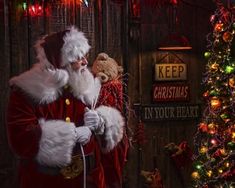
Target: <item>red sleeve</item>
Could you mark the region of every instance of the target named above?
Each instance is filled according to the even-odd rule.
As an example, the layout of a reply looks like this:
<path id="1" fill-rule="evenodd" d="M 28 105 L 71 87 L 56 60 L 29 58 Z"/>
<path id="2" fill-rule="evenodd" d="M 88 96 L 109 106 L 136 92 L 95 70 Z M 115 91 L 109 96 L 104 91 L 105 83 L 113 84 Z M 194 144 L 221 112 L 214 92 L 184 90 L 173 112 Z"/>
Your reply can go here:
<path id="1" fill-rule="evenodd" d="M 108 82 L 102 85 L 99 98 L 99 103 L 100 105 L 104 105 L 116 108 L 117 109 L 122 113 L 123 105 L 123 90 L 122 83 L 118 80 L 115 80 Z"/>
<path id="2" fill-rule="evenodd" d="M 24 158 L 32 158 L 37 154 L 39 146 L 39 142 L 41 135 L 41 129 L 39 125 L 38 124 L 38 120 L 36 116 L 35 115 L 35 111 L 32 104 L 27 100 L 26 99 L 27 96 L 19 90 L 13 89 L 11 92 L 8 105 L 7 116 L 7 127 L 9 144 L 13 151 L 15 153 L 21 157 Z"/>
<path id="3" fill-rule="evenodd" d="M 126 161 L 127 153 L 129 146 L 129 142 L 126 134 L 124 130 L 124 132 L 123 138 L 121 141 L 113 150 L 108 153 L 104 154 L 102 154 L 102 162 L 104 169 L 106 185 L 110 186 L 111 188 L 116 182 L 120 183 L 122 178 L 122 172 Z M 112 107 L 118 109 L 123 115 L 123 90 L 122 83 L 118 80 L 113 80 L 102 85 L 101 91 L 99 99 L 99 105 L 104 105 Z"/>

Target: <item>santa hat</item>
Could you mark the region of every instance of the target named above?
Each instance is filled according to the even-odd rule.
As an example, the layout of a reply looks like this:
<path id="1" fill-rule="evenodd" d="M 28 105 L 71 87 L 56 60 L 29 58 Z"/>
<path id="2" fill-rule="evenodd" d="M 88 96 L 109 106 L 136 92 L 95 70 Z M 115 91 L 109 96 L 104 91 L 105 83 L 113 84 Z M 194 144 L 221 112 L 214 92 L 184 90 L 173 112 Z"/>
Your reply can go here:
<path id="1" fill-rule="evenodd" d="M 73 26 L 69 28 L 69 29 L 48 35 L 37 41 L 35 47 L 39 63 L 44 64 L 48 67 L 49 65 L 49 67 L 53 66 L 55 68 L 60 68 L 72 62 L 74 62 L 83 57 L 87 54 L 90 48 L 90 46 L 87 39 L 83 33 Z"/>

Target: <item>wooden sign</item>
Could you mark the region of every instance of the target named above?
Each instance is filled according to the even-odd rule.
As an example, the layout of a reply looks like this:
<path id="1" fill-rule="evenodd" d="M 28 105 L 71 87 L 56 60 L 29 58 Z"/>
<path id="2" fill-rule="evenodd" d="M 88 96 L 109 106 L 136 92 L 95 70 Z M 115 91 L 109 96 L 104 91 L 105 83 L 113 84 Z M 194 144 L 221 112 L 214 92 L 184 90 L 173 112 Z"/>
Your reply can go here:
<path id="1" fill-rule="evenodd" d="M 187 78 L 187 69 L 186 64 L 177 64 L 173 63 L 175 64 L 155 64 L 155 81 L 167 81 L 182 80 L 186 80 Z"/>
<path id="2" fill-rule="evenodd" d="M 188 84 L 180 83 L 168 83 L 160 84 L 162 83 L 158 83 L 153 86 L 153 101 L 155 102 L 159 102 L 176 101 L 189 101 L 189 95 L 190 97 L 189 90 L 189 86 Z"/>
<path id="3" fill-rule="evenodd" d="M 199 105 L 191 104 L 182 104 L 182 105 L 175 106 L 177 105 L 147 105 L 141 106 L 141 112 L 142 120 L 145 121 L 153 121 L 172 120 L 185 120 L 196 119 L 200 117 L 200 110 Z"/>

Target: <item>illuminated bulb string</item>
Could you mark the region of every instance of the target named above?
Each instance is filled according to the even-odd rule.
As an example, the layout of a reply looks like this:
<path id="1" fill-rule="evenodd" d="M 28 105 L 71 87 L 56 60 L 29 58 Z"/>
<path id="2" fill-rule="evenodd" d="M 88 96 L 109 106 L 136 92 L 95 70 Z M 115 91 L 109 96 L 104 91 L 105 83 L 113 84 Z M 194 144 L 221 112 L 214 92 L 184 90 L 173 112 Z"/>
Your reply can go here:
<path id="1" fill-rule="evenodd" d="M 202 116 L 202 120 L 199 126 L 199 128 L 194 138 L 194 142 L 197 149 L 197 152 L 193 158 L 196 164 L 194 172 L 192 173 L 192 177 L 194 180 L 194 187 L 199 188 L 203 187 L 230 188 L 235 187 L 235 183 L 232 179 L 234 176 L 235 160 L 234 162 L 235 150 L 235 140 L 233 136 L 235 127 L 235 83 L 233 83 L 235 79 L 235 62 L 231 57 L 231 51 L 232 41 L 235 36 L 235 25 L 234 12 L 228 9 L 224 8 L 222 3 L 217 0 L 217 9 L 211 17 L 211 23 L 213 27 L 213 32 L 207 35 L 207 49 L 210 49 L 204 55 L 208 62 L 206 66 L 206 71 L 203 75 L 202 83 L 205 87 L 205 94 L 203 95 L 206 104 Z M 213 123 L 217 126 L 209 125 Z M 202 150 L 203 146 L 207 149 Z"/>

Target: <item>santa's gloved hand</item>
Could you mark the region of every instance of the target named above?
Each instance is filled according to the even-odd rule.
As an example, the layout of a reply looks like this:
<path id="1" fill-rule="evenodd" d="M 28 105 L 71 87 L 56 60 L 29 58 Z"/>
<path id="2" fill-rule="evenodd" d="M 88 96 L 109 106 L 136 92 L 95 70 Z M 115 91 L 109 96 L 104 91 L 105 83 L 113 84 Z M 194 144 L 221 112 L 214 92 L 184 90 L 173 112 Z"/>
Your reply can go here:
<path id="1" fill-rule="evenodd" d="M 98 111 L 92 110 L 91 110 L 88 108 L 85 109 L 84 120 L 84 124 L 85 126 L 90 128 L 90 130 L 95 132 L 97 134 L 103 134 L 104 132 L 104 121 L 102 117 L 96 112 Z"/>
<path id="2" fill-rule="evenodd" d="M 83 145 L 87 144 L 90 140 L 92 133 L 91 131 L 88 127 L 82 126 L 80 127 L 75 128 L 76 137 L 77 141 L 78 142 Z"/>

